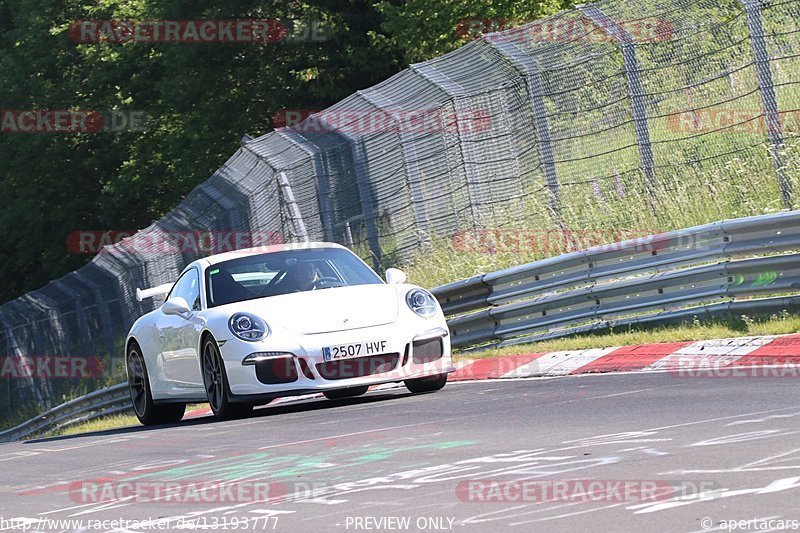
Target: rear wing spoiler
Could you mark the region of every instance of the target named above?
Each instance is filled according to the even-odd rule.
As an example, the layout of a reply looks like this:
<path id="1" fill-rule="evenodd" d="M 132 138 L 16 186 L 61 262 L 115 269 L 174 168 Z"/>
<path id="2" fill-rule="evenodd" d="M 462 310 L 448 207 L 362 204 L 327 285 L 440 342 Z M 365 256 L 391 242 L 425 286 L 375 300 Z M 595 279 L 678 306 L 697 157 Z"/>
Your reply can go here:
<path id="1" fill-rule="evenodd" d="M 154 287 L 142 290 L 141 288 L 136 288 L 136 297 L 137 301 L 142 301 L 143 299 L 168 294 L 174 284 L 172 283 L 167 283 Z"/>

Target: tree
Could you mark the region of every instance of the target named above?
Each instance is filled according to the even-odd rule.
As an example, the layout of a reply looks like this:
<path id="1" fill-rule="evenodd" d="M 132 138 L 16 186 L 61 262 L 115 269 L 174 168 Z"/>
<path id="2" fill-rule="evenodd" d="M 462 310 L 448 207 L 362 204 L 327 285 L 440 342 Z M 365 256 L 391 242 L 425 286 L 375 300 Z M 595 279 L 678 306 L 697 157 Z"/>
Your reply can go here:
<path id="1" fill-rule="evenodd" d="M 387 49 L 400 50 L 406 63 L 420 62 L 450 52 L 483 33 L 503 30 L 553 14 L 570 7 L 575 3 L 570 0 L 498 0 L 491 2 L 476 2 L 469 0 L 382 0 L 377 8 L 384 18 L 380 33 L 375 37 Z"/>
<path id="2" fill-rule="evenodd" d="M 555 12 L 569 4 L 563 0 L 538 1 L 502 0 L 487 5 L 459 0 L 418 0 L 373 2 L 369 0 L 228 0 L 224 2 L 169 0 L 101 0 L 93 3 L 74 0 L 0 0 L 0 110 L 72 110 L 137 113 L 145 117 L 144 128 L 88 133 L 0 133 L 0 196 L 5 204 L 0 212 L 0 230 L 6 251 L 0 264 L 0 303 L 37 288 L 85 263 L 91 256 L 71 254 L 66 245 L 69 233 L 82 230 L 134 230 L 143 228 L 174 207 L 192 188 L 203 181 L 235 151 L 243 134 L 263 135 L 273 127 L 273 118 L 280 109 L 322 109 L 351 94 L 386 79 L 412 62 L 427 59 L 459 47 L 471 38 L 476 26 L 464 27 L 464 20 L 486 20 L 486 30 L 494 24 L 506 25 Z M 160 19 L 177 20 L 212 19 L 271 19 L 280 21 L 289 33 L 276 43 L 183 43 L 109 42 L 81 44 L 75 41 L 74 23 L 83 20 L 147 21 Z M 309 38 L 308 27 L 318 32 Z"/>

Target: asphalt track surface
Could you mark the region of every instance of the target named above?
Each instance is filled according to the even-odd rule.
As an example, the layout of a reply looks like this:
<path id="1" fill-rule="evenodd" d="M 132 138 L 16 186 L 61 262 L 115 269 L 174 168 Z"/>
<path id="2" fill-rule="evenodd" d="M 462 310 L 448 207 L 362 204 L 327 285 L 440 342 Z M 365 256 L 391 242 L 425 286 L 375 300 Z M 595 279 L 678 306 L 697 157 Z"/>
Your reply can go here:
<path id="1" fill-rule="evenodd" d="M 638 531 L 728 531 L 736 520 L 738 531 L 800 530 L 800 385 L 795 378 L 681 378 L 667 372 L 453 383 L 437 393 L 413 395 L 400 388 L 342 401 L 312 400 L 259 409 L 248 419 L 219 423 L 208 417 L 157 428 L 136 428 L 0 445 L 0 531 L 85 531 L 143 531 Z M 238 493 L 205 493 L 210 500 L 198 502 L 191 488 L 219 486 L 222 482 Z M 173 501 L 147 499 L 171 481 Z M 140 483 L 135 499 L 123 489 L 135 481 Z M 248 489 L 263 496 L 267 486 L 270 499 L 251 496 Z"/>

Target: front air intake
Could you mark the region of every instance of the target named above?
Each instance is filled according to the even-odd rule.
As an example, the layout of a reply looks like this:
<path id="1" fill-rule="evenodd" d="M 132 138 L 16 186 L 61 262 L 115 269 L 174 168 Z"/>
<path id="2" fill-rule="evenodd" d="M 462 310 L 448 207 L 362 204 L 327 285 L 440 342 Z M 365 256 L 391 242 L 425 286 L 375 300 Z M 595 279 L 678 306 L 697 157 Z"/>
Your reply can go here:
<path id="1" fill-rule="evenodd" d="M 442 338 L 438 337 L 437 338 L 415 341 L 413 344 L 413 353 L 412 360 L 414 364 L 423 364 L 432 362 L 440 359 L 443 355 L 443 345 Z"/>
<path id="2" fill-rule="evenodd" d="M 264 384 L 283 384 L 295 382 L 298 378 L 297 368 L 293 357 L 283 357 L 258 361 L 255 365 L 257 379 Z"/>

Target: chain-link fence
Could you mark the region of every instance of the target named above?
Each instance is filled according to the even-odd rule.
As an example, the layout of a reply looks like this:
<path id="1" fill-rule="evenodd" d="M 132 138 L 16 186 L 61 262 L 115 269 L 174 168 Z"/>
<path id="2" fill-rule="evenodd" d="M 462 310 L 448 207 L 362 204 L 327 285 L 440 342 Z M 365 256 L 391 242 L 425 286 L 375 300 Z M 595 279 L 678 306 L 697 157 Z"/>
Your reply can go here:
<path id="1" fill-rule="evenodd" d="M 445 56 L 414 65 L 381 84 L 358 93 L 300 123 L 254 139 L 244 137 L 241 148 L 212 177 L 192 191 L 175 210 L 134 237 L 110 247 L 84 267 L 0 307 L 0 346 L 8 357 L 89 354 L 120 358 L 124 334 L 136 317 L 152 309 L 153 301 L 136 302 L 134 290 L 173 281 L 186 263 L 207 252 L 207 248 L 141 246 L 141 242 L 174 241 L 176 235 L 216 239 L 225 231 L 247 236 L 246 244 L 309 239 L 344 242 L 380 266 L 407 259 L 433 242 L 469 231 L 503 228 L 513 231 L 582 228 L 652 228 L 652 232 L 791 207 L 797 185 L 797 133 L 800 128 L 800 4 L 795 0 L 600 1 L 500 33 L 486 35 Z M 7 406 L 24 402 L 46 407 L 61 399 L 52 382 L 36 375 L 7 381 Z"/>

